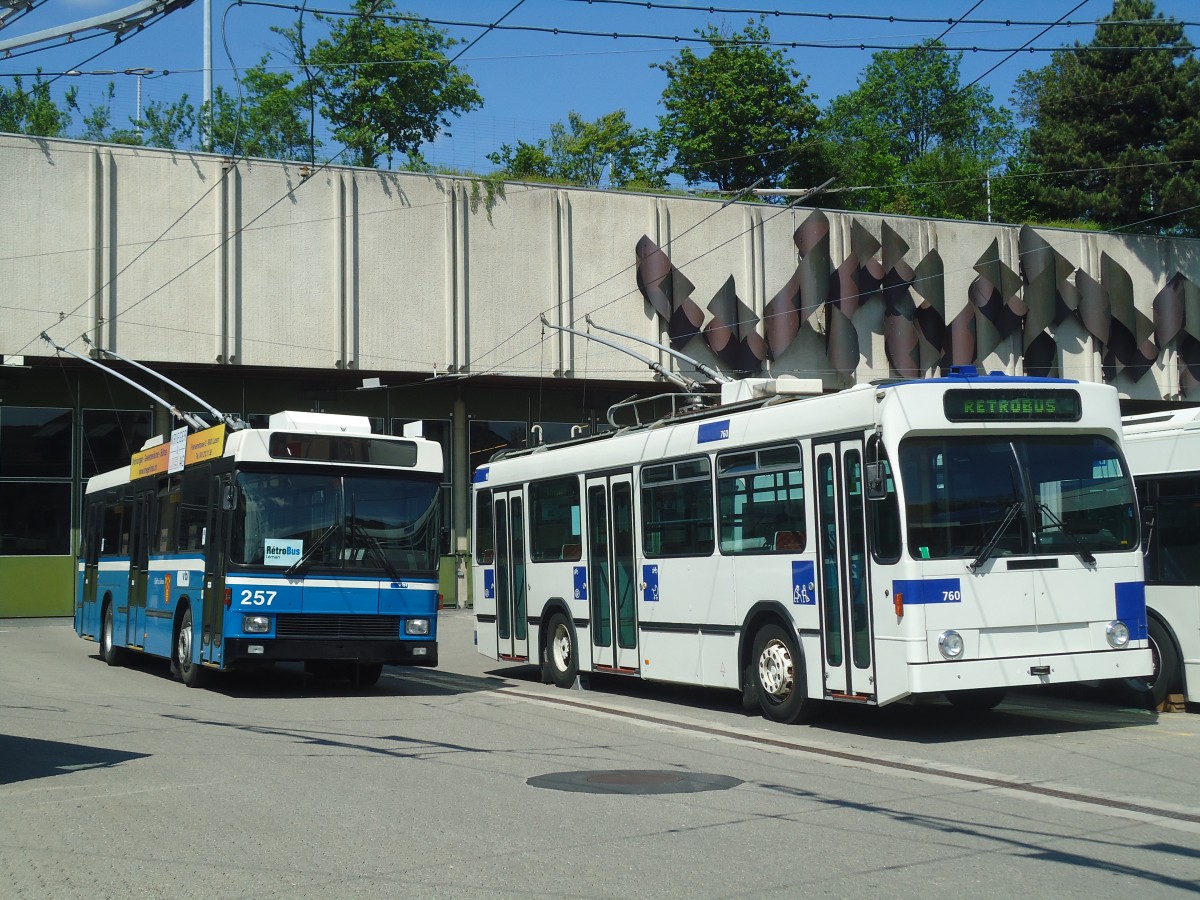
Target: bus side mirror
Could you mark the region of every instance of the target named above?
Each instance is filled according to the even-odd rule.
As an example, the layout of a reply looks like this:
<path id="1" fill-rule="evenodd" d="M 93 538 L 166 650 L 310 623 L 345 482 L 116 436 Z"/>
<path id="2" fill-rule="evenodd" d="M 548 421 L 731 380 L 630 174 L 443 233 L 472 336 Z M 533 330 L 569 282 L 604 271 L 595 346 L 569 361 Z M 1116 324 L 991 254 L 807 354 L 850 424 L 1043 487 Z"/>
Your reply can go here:
<path id="1" fill-rule="evenodd" d="M 1155 507 L 1148 505 L 1141 508 L 1141 515 L 1143 528 L 1150 529 L 1154 527 L 1155 521 Z"/>
<path id="2" fill-rule="evenodd" d="M 884 466 L 883 462 L 869 462 L 865 466 L 866 495 L 869 500 L 881 500 L 886 498 L 887 494 Z"/>
<path id="3" fill-rule="evenodd" d="M 228 511 L 236 509 L 237 505 L 237 494 L 233 484 L 228 484 L 223 487 L 221 505 L 223 510 Z"/>

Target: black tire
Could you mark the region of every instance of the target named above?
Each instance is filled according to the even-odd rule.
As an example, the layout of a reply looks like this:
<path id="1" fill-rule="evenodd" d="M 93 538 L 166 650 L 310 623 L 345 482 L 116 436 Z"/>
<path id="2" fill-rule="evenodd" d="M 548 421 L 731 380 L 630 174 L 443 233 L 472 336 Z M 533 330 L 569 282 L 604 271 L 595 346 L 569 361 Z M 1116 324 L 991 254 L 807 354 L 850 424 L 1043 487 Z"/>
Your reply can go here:
<path id="1" fill-rule="evenodd" d="M 569 620 L 561 613 L 555 613 L 549 618 L 543 653 L 543 679 L 561 688 L 571 688 L 578 678 L 578 658 L 576 636 Z"/>
<path id="2" fill-rule="evenodd" d="M 113 634 L 114 628 L 113 621 L 114 617 L 112 603 L 107 603 L 104 607 L 100 640 L 100 654 L 105 663 L 110 666 L 116 666 L 122 664 L 124 655 L 121 648 L 115 646 Z"/>
<path id="3" fill-rule="evenodd" d="M 1149 709 L 1158 709 L 1163 706 L 1169 694 L 1182 690 L 1182 663 L 1179 651 L 1171 634 L 1156 618 L 1150 617 L 1148 621 L 1148 638 L 1154 666 L 1152 675 L 1127 679 L 1125 683 L 1134 693 L 1139 703 Z"/>
<path id="4" fill-rule="evenodd" d="M 196 688 L 202 686 L 206 674 L 201 665 L 192 661 L 192 650 L 194 639 L 193 619 L 191 609 L 187 605 L 182 614 L 176 638 L 173 659 L 173 668 L 184 685 L 190 688 Z"/>
<path id="5" fill-rule="evenodd" d="M 760 628 L 754 639 L 751 664 L 759 707 L 765 717 L 777 722 L 789 724 L 810 720 L 815 712 L 816 702 L 807 698 L 803 663 L 794 637 L 784 628 L 772 623 Z"/>
<path id="6" fill-rule="evenodd" d="M 376 685 L 380 679 L 383 667 L 383 663 L 359 663 L 354 665 L 351 680 L 356 688 L 367 688 Z"/>
<path id="7" fill-rule="evenodd" d="M 1004 688 L 982 688 L 947 692 L 945 696 L 951 705 L 962 711 L 977 713 L 989 711 L 993 709 L 1003 701 L 1008 691 Z"/>

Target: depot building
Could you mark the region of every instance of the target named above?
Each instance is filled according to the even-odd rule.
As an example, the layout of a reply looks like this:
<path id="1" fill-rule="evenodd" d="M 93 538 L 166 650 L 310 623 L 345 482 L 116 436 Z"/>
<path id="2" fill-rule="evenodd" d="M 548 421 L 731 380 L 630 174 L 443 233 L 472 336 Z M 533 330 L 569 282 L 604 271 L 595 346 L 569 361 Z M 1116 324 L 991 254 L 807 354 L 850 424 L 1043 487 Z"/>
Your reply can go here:
<path id="1" fill-rule="evenodd" d="M 832 391 L 874 379 L 935 377 L 952 365 L 1111 383 L 1131 414 L 1200 400 L 1200 242 L 1188 240 L 844 212 L 767 203 L 747 203 L 280 162 L 0 134 L 0 196 L 5 197 L 7 248 L 0 258 L 4 313 L 0 317 L 0 617 L 71 615 L 81 500 L 88 477 L 125 465 L 148 439 L 181 426 L 174 409 L 215 425 L 214 410 L 258 426 L 282 409 L 367 416 L 376 433 L 420 433 L 443 447 L 443 520 L 451 529 L 451 553 L 442 560 L 442 591 L 449 605 L 468 606 L 470 484 L 473 471 L 497 452 L 609 429 L 608 408 L 624 399 L 678 389 L 669 376 L 708 384 L 704 367 L 738 377 L 797 376 Z"/>

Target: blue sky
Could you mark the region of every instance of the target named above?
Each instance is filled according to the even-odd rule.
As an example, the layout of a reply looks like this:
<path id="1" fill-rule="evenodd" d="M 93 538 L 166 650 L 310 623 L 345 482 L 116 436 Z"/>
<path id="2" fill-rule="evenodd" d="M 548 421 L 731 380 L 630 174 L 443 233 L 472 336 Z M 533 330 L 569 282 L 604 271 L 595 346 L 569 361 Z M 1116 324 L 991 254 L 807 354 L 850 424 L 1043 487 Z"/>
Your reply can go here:
<path id="1" fill-rule="evenodd" d="M 715 12 L 682 9 L 690 0 L 654 0 L 653 6 L 557 0 L 399 0 L 399 9 L 448 23 L 438 26 L 467 42 L 484 35 L 457 63 L 473 77 L 484 100 L 483 108 L 453 122 L 450 135 L 422 152 L 435 165 L 485 173 L 493 168 L 485 156 L 504 143 L 542 138 L 573 109 L 589 120 L 621 108 L 636 127 L 656 127 L 665 75 L 650 64 L 674 58 L 682 45 L 671 38 L 689 38 L 708 23 L 741 29 L 750 15 L 721 9 L 773 9 L 788 13 L 835 13 L 835 19 L 780 14 L 766 20 L 774 39 L 809 44 L 789 52 L 795 68 L 805 77 L 820 106 L 854 87 L 875 46 L 902 47 L 943 34 L 950 18 L 976 20 L 956 25 L 944 37 L 946 44 L 980 49 L 965 52 L 961 66 L 964 83 L 981 76 L 998 101 L 1007 103 L 1018 74 L 1048 62 L 1048 52 L 1023 52 L 1012 58 L 997 50 L 1030 45 L 1043 51 L 1091 38 L 1093 29 L 1084 24 L 1057 26 L 1039 37 L 1045 26 L 1016 23 L 1091 22 L 1112 11 L 1112 0 L 953 0 L 914 0 L 886 3 L 857 0 L 776 0 L 772 3 L 714 2 Z M 123 128 L 136 113 L 139 85 L 142 102 L 173 102 L 185 94 L 198 105 L 202 95 L 204 0 L 195 2 L 116 44 L 108 35 L 0 60 L 0 77 L 42 69 L 49 76 L 75 69 L 85 74 L 57 78 L 55 88 L 76 85 L 84 110 L 102 101 L 109 82 L 115 83 L 114 124 Z M 226 0 L 212 0 L 213 82 L 233 90 L 233 67 L 246 68 L 269 52 L 278 64 L 284 63 L 282 42 L 270 27 L 293 25 L 300 0 L 274 6 L 235 5 Z M 136 0 L 51 0 L 0 29 L 0 41 L 128 7 Z M 1200 22 L 1196 0 L 1158 0 L 1158 10 L 1183 21 Z M 560 29 L 560 33 L 492 30 L 479 26 L 503 19 L 502 25 Z M 345 10 L 348 0 L 308 0 L 308 10 Z M 935 22 L 885 21 L 845 18 L 853 14 L 939 20 Z M 590 37 L 561 33 L 569 30 L 650 37 Z M 1200 45 L 1200 23 L 1187 28 L 1190 41 Z M 1015 24 L 985 24 L 979 20 L 1010 20 Z M 123 70 L 150 70 L 140 78 Z"/>

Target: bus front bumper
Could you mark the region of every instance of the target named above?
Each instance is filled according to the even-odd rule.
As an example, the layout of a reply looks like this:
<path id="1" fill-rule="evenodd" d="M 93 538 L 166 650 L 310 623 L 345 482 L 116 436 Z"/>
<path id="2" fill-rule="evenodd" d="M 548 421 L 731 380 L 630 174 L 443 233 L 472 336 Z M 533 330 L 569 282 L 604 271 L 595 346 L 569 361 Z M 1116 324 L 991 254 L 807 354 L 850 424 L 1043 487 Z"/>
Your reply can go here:
<path id="1" fill-rule="evenodd" d="M 352 660 L 360 662 L 433 667 L 438 665 L 438 649 L 436 640 L 416 641 L 344 639 L 250 638 L 241 637 L 225 639 L 224 662 L 228 666 L 244 663 L 298 661 Z"/>
<path id="2" fill-rule="evenodd" d="M 1154 669 L 1150 649 L 1127 649 L 1098 652 L 937 662 L 909 665 L 910 692 L 927 693 L 997 687 L 1018 687 L 1140 677 L 1148 674 Z"/>

